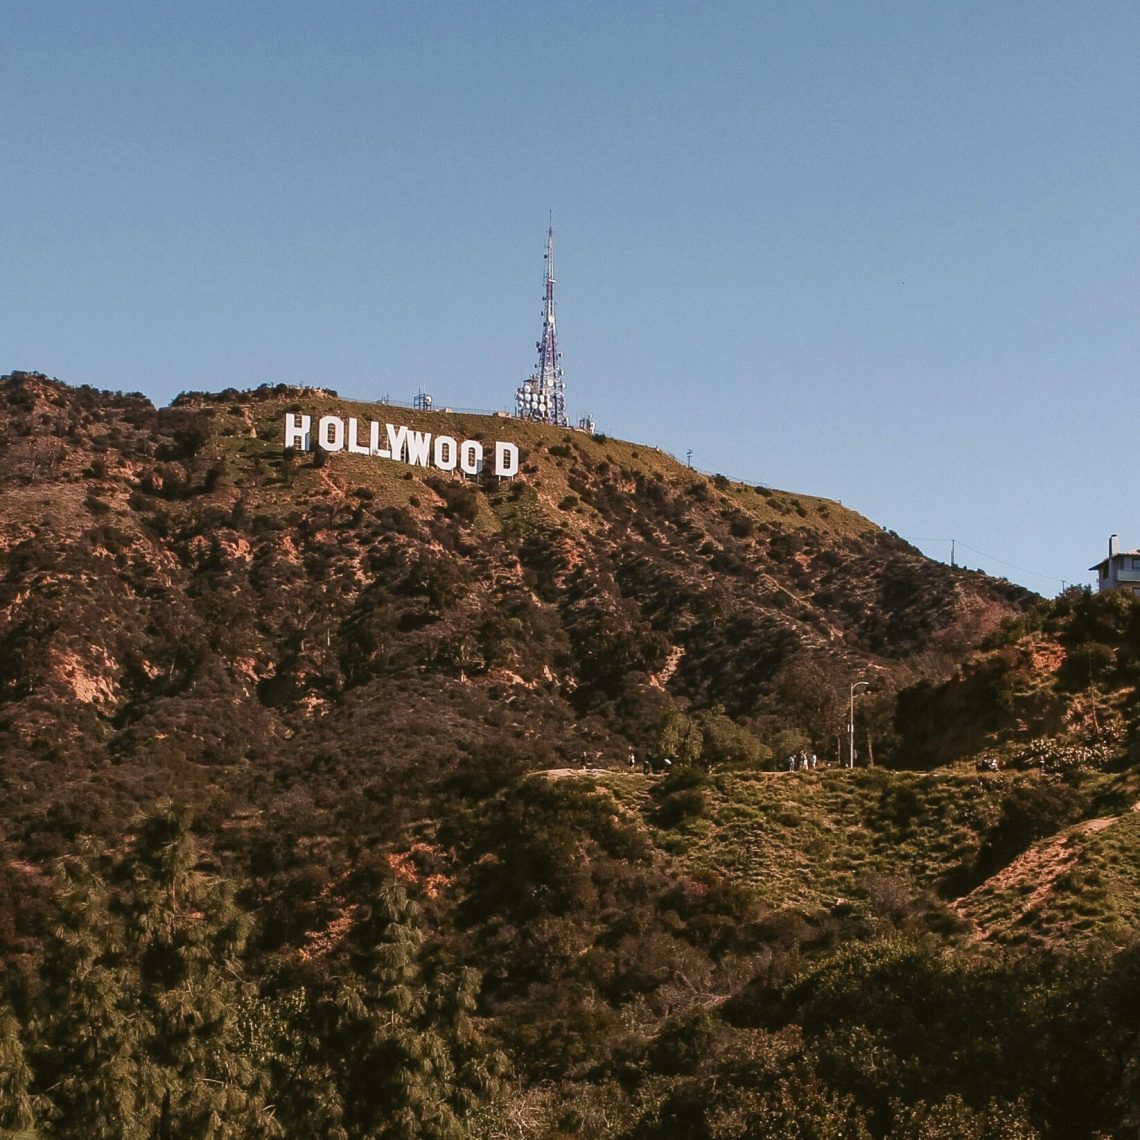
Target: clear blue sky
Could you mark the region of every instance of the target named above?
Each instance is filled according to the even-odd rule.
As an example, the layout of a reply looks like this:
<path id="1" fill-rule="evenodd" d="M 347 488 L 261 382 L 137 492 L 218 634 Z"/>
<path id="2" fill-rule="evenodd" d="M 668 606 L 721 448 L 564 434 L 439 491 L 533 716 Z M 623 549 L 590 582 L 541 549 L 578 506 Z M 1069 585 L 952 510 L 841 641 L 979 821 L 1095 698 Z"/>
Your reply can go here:
<path id="1" fill-rule="evenodd" d="M 70 382 L 145 392 L 163 404 L 181 390 L 298 381 L 334 386 L 346 396 L 410 398 L 421 386 L 447 405 L 504 409 L 535 361 L 548 211 L 555 220 L 558 318 L 571 418 L 592 412 L 602 431 L 660 446 L 705 469 L 843 501 L 944 559 L 955 536 L 960 559 L 1052 594 L 1104 555 L 1110 531 L 1140 547 L 1140 496 L 1136 474 L 1140 351 L 1140 3 L 1021 2 L 473 3 L 10 0 L 0 8 L 0 371 L 38 369 Z"/>

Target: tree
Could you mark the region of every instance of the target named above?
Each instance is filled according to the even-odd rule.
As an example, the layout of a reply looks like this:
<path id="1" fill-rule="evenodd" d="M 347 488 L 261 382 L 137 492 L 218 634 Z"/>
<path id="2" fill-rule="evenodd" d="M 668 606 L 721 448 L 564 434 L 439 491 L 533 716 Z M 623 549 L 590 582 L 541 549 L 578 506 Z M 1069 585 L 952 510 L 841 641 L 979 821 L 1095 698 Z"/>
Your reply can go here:
<path id="1" fill-rule="evenodd" d="M 229 884 L 196 871 L 197 858 L 187 811 L 171 808 L 146 822 L 124 869 L 129 877 L 128 911 L 131 929 L 139 941 L 140 1007 L 148 1013 L 155 1030 L 147 1043 L 162 1089 L 161 1117 L 171 1136 L 276 1135 L 277 1129 L 266 1107 L 264 1081 L 243 1051 L 235 1010 L 255 989 L 242 979 L 241 957 L 250 929 L 250 918 L 237 908 Z"/>
<path id="2" fill-rule="evenodd" d="M 137 987 L 124 966 L 125 933 L 121 917 L 115 913 L 111 893 L 90 851 L 62 862 L 56 896 L 60 916 L 43 963 L 44 1000 L 36 1035 L 35 1071 L 49 1106 L 55 1136 L 89 1137 L 93 1140 L 145 1140 L 149 1132 L 146 1105 L 153 1100 L 154 1088 L 143 1044 L 150 1030 L 139 1006 Z"/>
<path id="3" fill-rule="evenodd" d="M 20 1130 L 32 1128 L 36 1122 L 32 1089 L 32 1071 L 27 1061 L 21 1035 L 21 1027 L 14 1013 L 6 1003 L 0 1003 L 0 1129 Z"/>
<path id="4" fill-rule="evenodd" d="M 130 853 L 114 865 L 87 852 L 63 863 L 57 897 L 60 924 L 48 946 L 42 973 L 45 999 L 40 1015 L 36 1074 L 51 1109 L 52 1135 L 96 1140 L 279 1135 L 278 1128 L 266 1105 L 264 1081 L 242 1049 L 236 1010 L 253 988 L 241 979 L 241 957 L 249 921 L 235 906 L 229 886 L 198 871 L 188 813 L 171 808 L 145 821 Z"/>
<path id="5" fill-rule="evenodd" d="M 353 969 L 292 1012 L 289 1030 L 295 1048 L 279 1052 L 277 1079 L 283 1117 L 303 1134 L 378 1140 L 456 1140 L 468 1134 L 462 1122 L 472 1111 L 496 1097 L 506 1062 L 501 1054 L 487 1048 L 472 1019 L 481 979 L 472 969 L 447 970 L 430 954 L 419 926 L 416 905 L 396 886 L 381 887 L 374 901 L 360 907 L 347 941 Z"/>
<path id="6" fill-rule="evenodd" d="M 661 755 L 683 762 L 695 762 L 701 759 L 704 742 L 704 735 L 699 725 L 690 717 L 683 713 L 676 712 L 671 714 L 665 723 L 658 738 L 658 748 Z"/>
<path id="7" fill-rule="evenodd" d="M 289 445 L 284 448 L 282 453 L 281 468 L 282 479 L 287 487 L 292 487 L 295 477 L 298 453 L 296 447 Z"/>
<path id="8" fill-rule="evenodd" d="M 783 666 L 775 679 L 775 689 L 785 720 L 789 726 L 798 728 L 807 733 L 816 747 L 831 739 L 843 724 L 848 693 L 848 682 L 834 669 L 813 661 L 796 659 Z"/>
<path id="9" fill-rule="evenodd" d="M 725 714 L 723 706 L 717 705 L 711 709 L 702 711 L 698 718 L 704 741 L 704 758 L 707 764 L 724 764 L 754 767 L 771 758 L 772 752 L 747 730 L 741 727 Z"/>

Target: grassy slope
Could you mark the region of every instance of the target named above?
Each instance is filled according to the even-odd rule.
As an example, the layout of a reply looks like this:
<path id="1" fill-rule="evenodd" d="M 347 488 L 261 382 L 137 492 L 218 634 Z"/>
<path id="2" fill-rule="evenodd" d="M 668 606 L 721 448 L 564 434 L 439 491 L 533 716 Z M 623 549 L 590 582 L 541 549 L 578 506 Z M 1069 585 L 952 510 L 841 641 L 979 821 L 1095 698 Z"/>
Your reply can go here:
<path id="1" fill-rule="evenodd" d="M 1013 944 L 1038 941 L 1053 943 L 1093 938 L 1124 945 L 1140 928 L 1140 811 L 1131 809 L 1121 815 L 1085 821 L 1035 845 L 1026 855 L 982 885 L 963 902 L 962 912 L 978 925 L 979 936 Z"/>
<path id="2" fill-rule="evenodd" d="M 591 467 L 604 461 L 627 472 L 631 481 L 638 473 L 672 480 L 701 479 L 671 456 L 652 446 L 501 417 L 442 411 L 424 412 L 382 404 L 351 401 L 318 393 L 296 398 L 203 405 L 213 418 L 215 437 L 208 445 L 212 453 L 246 469 L 259 454 L 275 468 L 280 463 L 284 411 L 288 408 L 318 417 L 326 414 L 395 424 L 459 439 L 481 439 L 488 450 L 495 439 L 518 444 L 523 467 L 541 461 L 541 472 L 532 482 L 543 514 L 556 514 L 582 531 L 599 524 L 597 512 L 582 504 L 568 511 L 557 506 L 573 493 L 570 468 L 578 457 Z M 875 534 L 878 526 L 832 500 L 729 481 L 722 490 L 760 522 L 783 522 L 844 536 Z M 425 512 L 438 500 L 424 501 L 421 479 L 444 474 L 385 459 L 339 453 L 335 457 L 335 477 L 347 489 L 366 486 L 392 505 L 406 506 L 414 495 Z M 328 479 L 308 467 L 299 469 L 293 488 L 268 488 L 260 497 L 291 507 L 309 496 L 324 497 Z M 571 448 L 571 456 L 551 454 L 550 447 Z M 486 518 L 483 525 L 496 530 L 501 522 Z M 257 438 L 248 436 L 250 418 L 257 429 Z"/>
<path id="3" fill-rule="evenodd" d="M 950 770 L 929 773 L 829 770 L 812 773 L 718 774 L 704 789 L 707 807 L 702 817 L 667 830 L 654 825 L 653 781 L 634 775 L 613 775 L 603 780 L 624 811 L 638 815 L 657 846 L 689 868 L 717 872 L 748 884 L 772 908 L 790 907 L 809 912 L 865 897 L 870 880 L 888 875 L 914 894 L 951 893 L 956 869 L 970 864 L 999 813 L 1002 796 L 1018 781 L 1037 781 L 1038 775 L 978 775 Z M 1140 930 L 1140 811 L 1126 810 L 1119 817 L 1098 816 L 1036 846 L 1068 843 L 1066 857 L 1043 868 L 1030 862 L 1034 874 L 1000 873 L 975 890 L 960 910 L 977 927 L 973 936 L 1001 942 L 1075 940 L 1092 937 L 1120 943 Z M 1135 795 L 1134 776 L 1091 776 L 1088 789 L 1094 802 L 1124 804 Z M 1027 911 L 1023 901 L 1036 891 L 1034 906 Z"/>

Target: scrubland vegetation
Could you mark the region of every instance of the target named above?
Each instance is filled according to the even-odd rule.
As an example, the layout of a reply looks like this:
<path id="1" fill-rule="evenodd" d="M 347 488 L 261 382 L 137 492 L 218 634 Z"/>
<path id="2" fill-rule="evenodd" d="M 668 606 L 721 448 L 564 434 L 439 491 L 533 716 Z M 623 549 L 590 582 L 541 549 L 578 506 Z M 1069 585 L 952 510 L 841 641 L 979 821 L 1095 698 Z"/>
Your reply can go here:
<path id="1" fill-rule="evenodd" d="M 980 575 L 937 565 L 837 504 L 696 475 L 649 447 L 507 421 L 376 408 L 362 412 L 466 438 L 516 439 L 523 451 L 519 479 L 466 481 L 398 463 L 282 450 L 283 410 L 346 409 L 332 394 L 281 389 L 188 396 L 169 409 L 19 373 L 0 382 L 0 1126 L 19 1137 L 732 1137 L 1049 1138 L 1140 1137 L 1138 704 L 1140 604 L 1073 591 L 1050 603 Z M 834 767 L 852 679 L 874 682 L 857 706 L 861 768 Z M 815 749 L 832 767 L 787 772 L 785 755 Z M 676 761 L 667 773 L 641 774 L 644 757 Z"/>

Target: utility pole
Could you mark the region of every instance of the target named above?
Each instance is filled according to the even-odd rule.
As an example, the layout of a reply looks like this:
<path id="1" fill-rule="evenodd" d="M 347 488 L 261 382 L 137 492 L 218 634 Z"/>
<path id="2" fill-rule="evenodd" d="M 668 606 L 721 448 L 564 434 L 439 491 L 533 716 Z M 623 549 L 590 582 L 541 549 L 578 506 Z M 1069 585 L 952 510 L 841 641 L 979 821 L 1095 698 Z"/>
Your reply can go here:
<path id="1" fill-rule="evenodd" d="M 860 680 L 852 683 L 849 689 L 849 710 L 848 731 L 849 735 L 848 768 L 854 768 L 855 762 L 855 731 L 854 708 L 854 697 L 856 689 L 863 687 L 869 687 L 869 681 Z"/>
<path id="2" fill-rule="evenodd" d="M 693 452 L 691 448 L 686 450 L 687 464 L 691 470 L 692 467 L 692 456 Z"/>
<path id="3" fill-rule="evenodd" d="M 956 540 L 952 538 L 951 540 L 952 544 L 951 557 L 951 567 L 954 568 L 956 567 Z"/>

